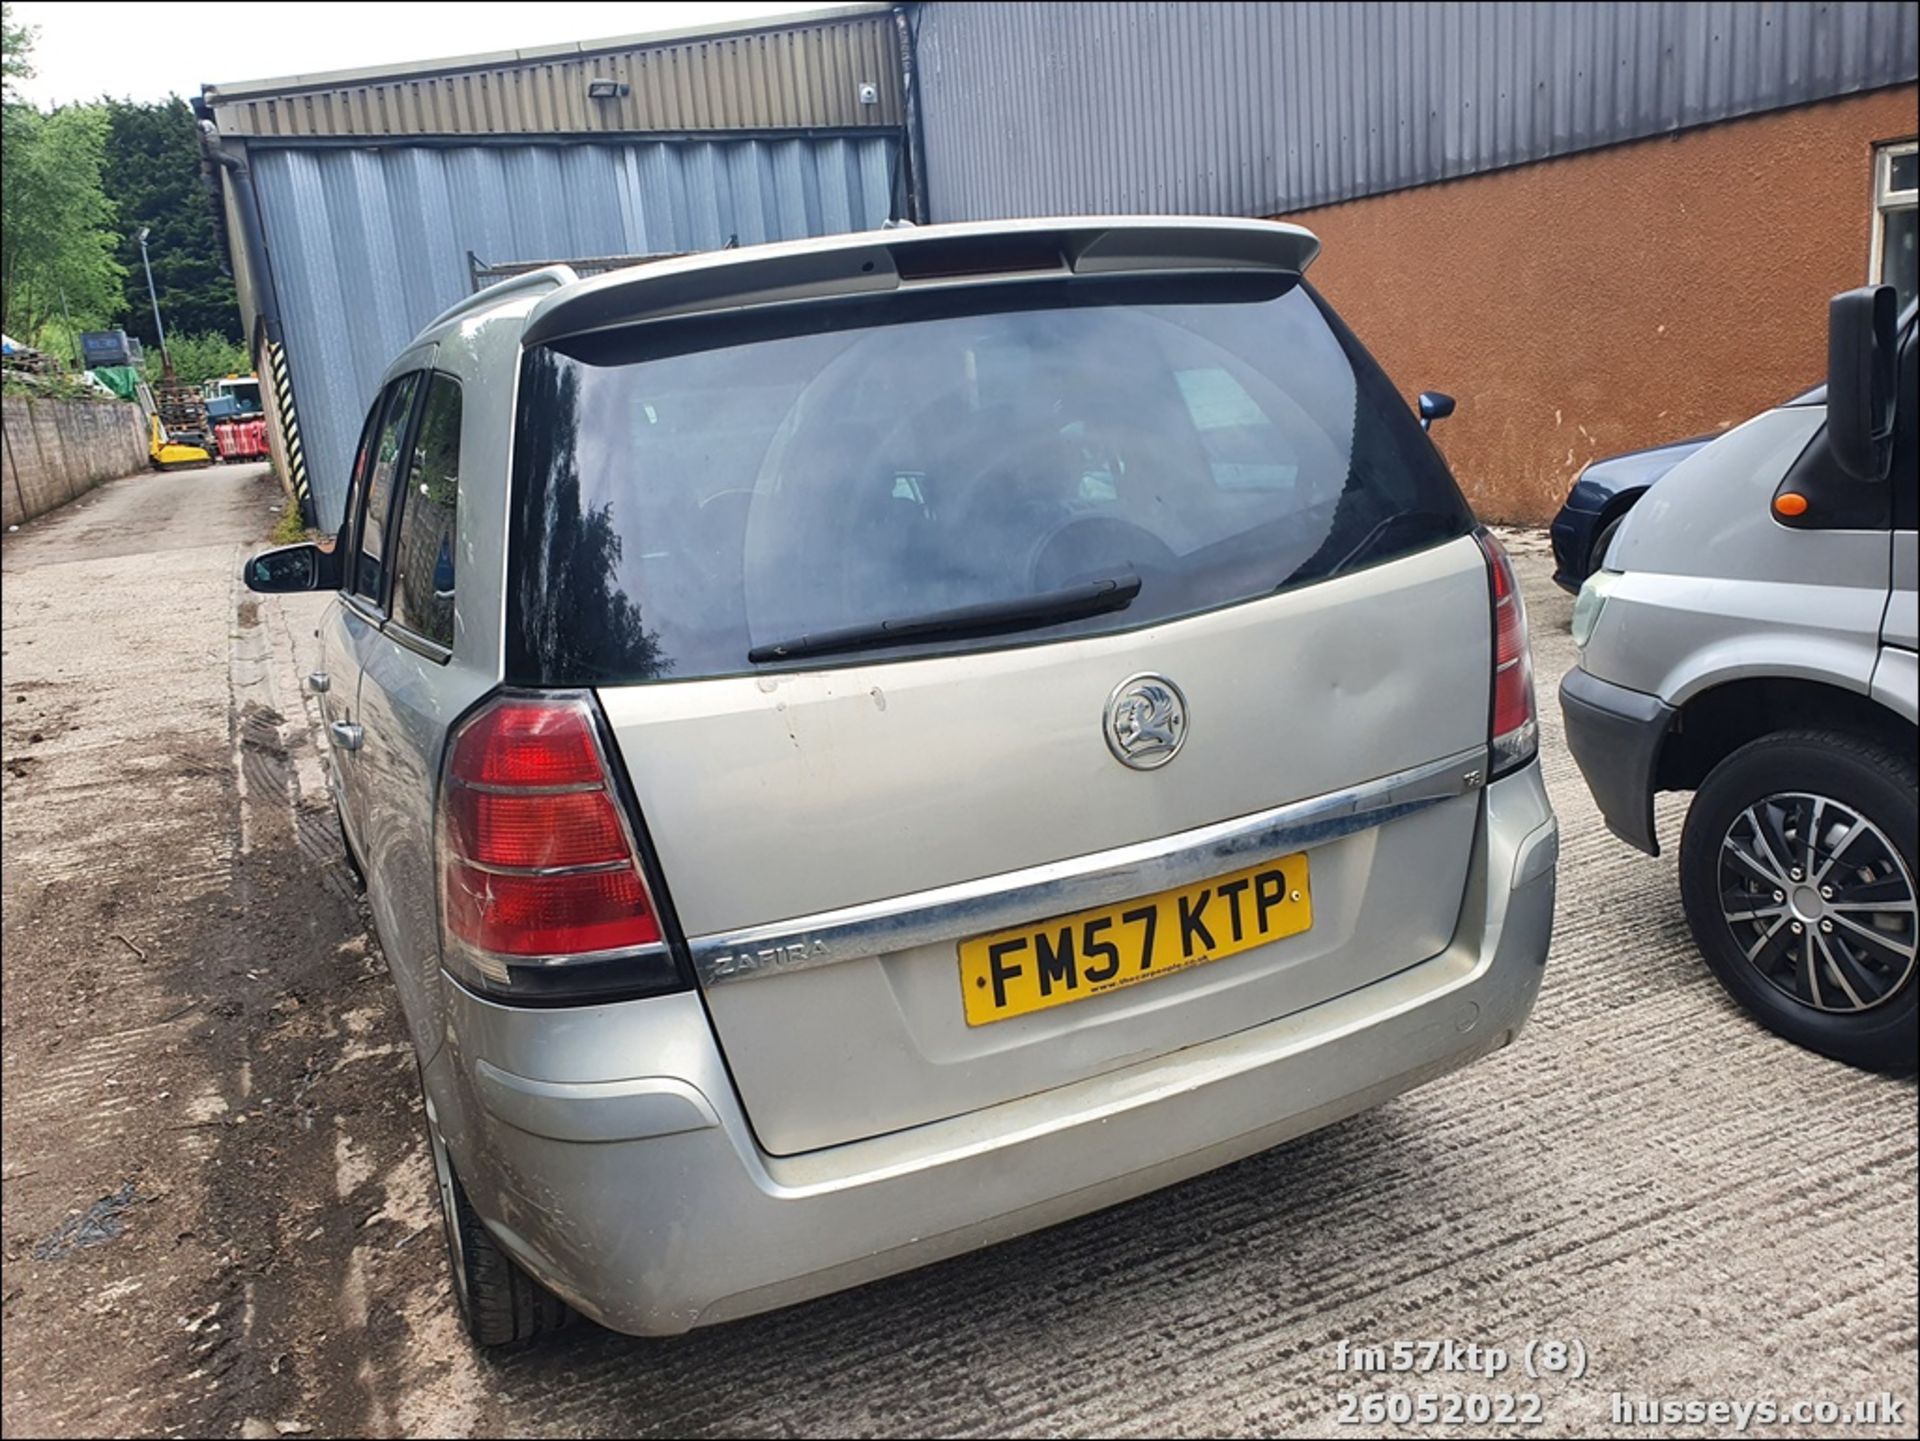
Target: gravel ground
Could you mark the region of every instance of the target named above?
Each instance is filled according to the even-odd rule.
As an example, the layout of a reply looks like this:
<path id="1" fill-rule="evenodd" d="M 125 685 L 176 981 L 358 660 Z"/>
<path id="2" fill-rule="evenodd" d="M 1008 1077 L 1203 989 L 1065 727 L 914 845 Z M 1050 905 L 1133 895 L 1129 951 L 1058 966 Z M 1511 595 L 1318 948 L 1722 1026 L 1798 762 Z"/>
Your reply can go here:
<path id="1" fill-rule="evenodd" d="M 237 561 L 269 527 L 277 493 L 257 470 L 225 469 L 120 481 L 6 539 L 4 554 L 4 1163 L 0 1230 L 5 1434 L 307 1434 L 1342 1434 L 1342 1392 L 1463 1407 L 1535 1393 L 1541 1435 L 1620 1434 L 1613 1401 L 1852 1401 L 1890 1391 L 1908 1410 L 1894 1426 L 1753 1425 L 1751 1434 L 1912 1435 L 1916 1363 L 1916 1112 L 1914 1083 L 1860 1075 L 1762 1034 L 1724 1000 L 1697 960 L 1680 915 L 1671 858 L 1643 858 L 1606 834 L 1565 751 L 1552 691 L 1573 655 L 1542 534 L 1511 535 L 1533 619 L 1546 774 L 1564 828 L 1555 948 L 1534 1022 L 1511 1049 L 1370 1114 L 1183 1186 L 988 1251 L 788 1311 L 660 1343 L 584 1330 L 535 1351 L 479 1361 L 453 1330 L 405 1039 L 379 957 L 338 865 L 316 727 L 295 683 L 312 662 L 314 603 L 258 601 L 236 587 Z M 1479 1370 L 1381 1377 L 1339 1370 L 1340 1348 L 1423 1340 L 1471 1343 Z M 1529 1343 L 1578 1345 L 1584 1375 L 1526 1377 Z M 1360 1425 L 1359 1433 L 1458 1435 L 1491 1429 L 1475 1425 Z M 1728 1434 L 1708 1421 L 1656 1434 Z M 1682 802 L 1670 797 L 1661 824 L 1675 836 Z"/>

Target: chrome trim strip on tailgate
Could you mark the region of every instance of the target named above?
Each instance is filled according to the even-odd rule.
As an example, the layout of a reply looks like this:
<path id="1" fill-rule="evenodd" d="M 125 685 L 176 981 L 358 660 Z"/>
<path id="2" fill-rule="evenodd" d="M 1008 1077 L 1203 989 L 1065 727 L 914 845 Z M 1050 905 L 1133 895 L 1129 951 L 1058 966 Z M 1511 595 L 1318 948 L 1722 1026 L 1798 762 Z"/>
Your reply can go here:
<path id="1" fill-rule="evenodd" d="M 703 986 L 747 980 L 950 941 L 1169 889 L 1368 829 L 1478 788 L 1484 783 L 1487 754 L 1482 746 L 1443 759 L 1330 793 L 1164 837 L 882 900 L 735 931 L 688 938 L 695 973 Z"/>

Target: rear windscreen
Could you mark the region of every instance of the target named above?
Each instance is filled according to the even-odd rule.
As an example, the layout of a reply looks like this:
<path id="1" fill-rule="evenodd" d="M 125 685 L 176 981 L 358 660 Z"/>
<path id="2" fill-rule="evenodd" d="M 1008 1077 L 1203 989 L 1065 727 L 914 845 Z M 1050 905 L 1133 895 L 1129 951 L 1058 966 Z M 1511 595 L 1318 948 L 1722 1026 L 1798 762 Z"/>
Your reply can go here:
<path id="1" fill-rule="evenodd" d="M 1303 282 L 1223 276 L 1169 281 L 1073 280 L 931 290 L 636 327 L 528 351 L 522 364 L 516 425 L 507 679 L 524 684 L 608 684 L 696 678 L 1027 644 L 1131 628 L 1231 605 L 1462 536 L 1472 519 L 1440 459 L 1380 370 Z M 1129 606 L 1003 635 L 925 638 L 846 656 L 752 664 L 749 651 L 797 637 L 1022 600 L 1120 576 L 1140 584 Z"/>

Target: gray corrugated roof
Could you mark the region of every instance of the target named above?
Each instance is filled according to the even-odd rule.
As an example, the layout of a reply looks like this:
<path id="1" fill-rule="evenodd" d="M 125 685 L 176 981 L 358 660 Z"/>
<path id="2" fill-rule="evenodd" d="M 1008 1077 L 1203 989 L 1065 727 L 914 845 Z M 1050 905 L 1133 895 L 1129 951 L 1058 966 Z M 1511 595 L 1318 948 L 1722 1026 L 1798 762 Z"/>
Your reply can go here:
<path id="1" fill-rule="evenodd" d="M 858 4 L 739 23 L 471 55 L 432 61 L 207 85 L 202 93 L 225 136 L 290 138 L 897 127 L 903 116 L 895 23 L 886 4 Z M 596 76 L 627 84 L 626 97 L 588 101 L 586 82 Z M 861 104 L 860 85 L 875 86 L 874 104 Z"/>

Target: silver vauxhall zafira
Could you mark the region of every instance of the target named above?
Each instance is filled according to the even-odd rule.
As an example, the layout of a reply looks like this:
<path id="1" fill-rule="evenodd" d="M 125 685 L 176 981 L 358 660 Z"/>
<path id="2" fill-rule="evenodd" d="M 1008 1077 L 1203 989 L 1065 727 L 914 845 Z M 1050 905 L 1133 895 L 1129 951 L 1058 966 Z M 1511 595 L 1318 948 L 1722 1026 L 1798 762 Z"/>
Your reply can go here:
<path id="1" fill-rule="evenodd" d="M 337 542 L 262 553 L 247 568 L 256 590 L 333 589 L 317 674 L 344 826 L 418 1051 L 460 1305 L 478 1341 L 522 1340 L 582 1314 L 623 1332 L 668 1335 L 871 1280 L 1113 1204 L 1325 1126 L 1509 1043 L 1530 1013 L 1548 948 L 1558 834 L 1540 775 L 1524 612 L 1506 556 L 1478 527 L 1418 419 L 1304 275 L 1319 243 L 1284 223 L 1138 218 L 904 228 L 685 257 L 583 280 L 558 267 L 491 288 L 434 320 L 393 364 L 368 415 Z"/>

